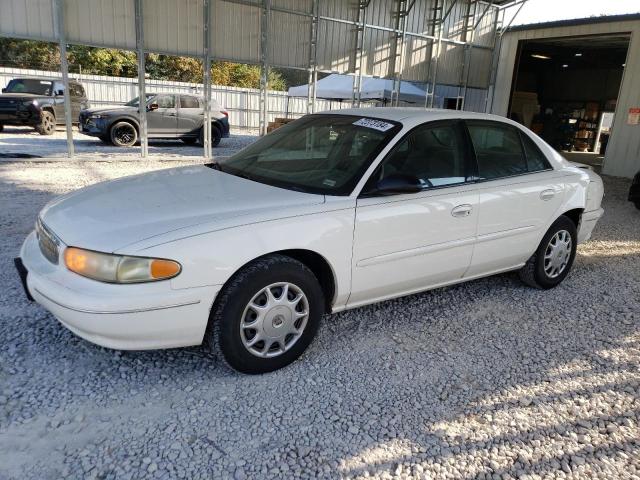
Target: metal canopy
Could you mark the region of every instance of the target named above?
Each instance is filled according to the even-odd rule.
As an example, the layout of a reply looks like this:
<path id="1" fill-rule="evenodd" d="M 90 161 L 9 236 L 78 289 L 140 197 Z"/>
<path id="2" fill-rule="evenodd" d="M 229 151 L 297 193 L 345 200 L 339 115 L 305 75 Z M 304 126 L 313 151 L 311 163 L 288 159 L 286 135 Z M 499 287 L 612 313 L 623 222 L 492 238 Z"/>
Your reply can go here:
<path id="1" fill-rule="evenodd" d="M 499 40 L 504 11 L 511 6 L 521 6 L 526 0 L 481 1 L 477 0 L 0 0 L 0 36 L 58 42 L 64 54 L 66 43 L 133 50 L 138 54 L 140 92 L 144 92 L 144 52 L 199 57 L 205 66 L 217 60 L 261 65 L 261 133 L 265 132 L 269 114 L 267 88 L 268 69 L 273 67 L 308 70 L 310 83 L 315 84 L 318 72 L 351 74 L 356 76 L 352 101 L 358 104 L 362 76 L 370 76 L 394 79 L 394 102 L 401 80 L 423 82 L 429 85 L 424 105 L 433 105 L 435 84 L 458 86 L 463 105 L 468 87 L 487 89 L 490 83 L 492 59 Z M 147 154 L 146 122 L 142 117 L 140 135 L 143 157 Z M 205 128 L 205 156 L 210 157 L 210 128 Z M 308 93 L 308 109 L 312 112 L 315 93 L 312 87 Z M 62 58 L 62 78 L 67 82 L 66 58 Z M 210 75 L 205 74 L 204 92 L 210 92 Z M 69 152 L 74 155 L 69 127 Z"/>

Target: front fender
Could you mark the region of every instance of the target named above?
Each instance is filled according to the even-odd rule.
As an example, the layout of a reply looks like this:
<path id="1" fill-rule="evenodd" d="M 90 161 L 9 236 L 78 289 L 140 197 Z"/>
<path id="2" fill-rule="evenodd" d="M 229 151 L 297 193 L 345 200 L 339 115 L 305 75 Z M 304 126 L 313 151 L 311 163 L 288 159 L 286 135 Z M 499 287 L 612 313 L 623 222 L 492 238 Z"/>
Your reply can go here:
<path id="1" fill-rule="evenodd" d="M 191 236 L 135 251 L 136 255 L 173 259 L 181 263 L 183 270 L 179 276 L 171 280 L 173 289 L 191 288 L 203 286 L 224 285 L 236 271 L 251 261 L 267 254 L 284 250 L 307 250 L 318 254 L 326 260 L 334 274 L 335 292 L 333 304 L 334 308 L 343 307 L 346 303 L 351 287 L 351 258 L 355 208 L 343 209 L 244 225 Z"/>

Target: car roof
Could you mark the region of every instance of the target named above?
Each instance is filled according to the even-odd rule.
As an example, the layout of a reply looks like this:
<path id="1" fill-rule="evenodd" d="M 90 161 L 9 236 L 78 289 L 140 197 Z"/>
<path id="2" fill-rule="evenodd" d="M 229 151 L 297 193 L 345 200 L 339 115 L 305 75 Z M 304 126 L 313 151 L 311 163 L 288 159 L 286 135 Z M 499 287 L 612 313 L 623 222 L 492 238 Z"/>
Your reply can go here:
<path id="1" fill-rule="evenodd" d="M 493 120 L 508 123 L 513 122 L 504 117 L 491 114 L 463 111 L 459 110 L 435 109 L 428 109 L 416 107 L 370 107 L 368 108 L 352 108 L 319 112 L 317 114 L 336 114 L 368 117 L 401 122 L 404 122 L 409 120 L 422 122 L 445 119 L 472 119 Z"/>
<path id="2" fill-rule="evenodd" d="M 24 76 L 20 76 L 18 77 L 14 77 L 11 79 L 16 80 L 27 80 L 48 81 L 56 81 L 60 82 L 64 81 L 60 78 L 50 77 L 36 77 Z M 68 83 L 73 83 L 77 84 L 81 83 L 78 80 L 70 78 Z"/>

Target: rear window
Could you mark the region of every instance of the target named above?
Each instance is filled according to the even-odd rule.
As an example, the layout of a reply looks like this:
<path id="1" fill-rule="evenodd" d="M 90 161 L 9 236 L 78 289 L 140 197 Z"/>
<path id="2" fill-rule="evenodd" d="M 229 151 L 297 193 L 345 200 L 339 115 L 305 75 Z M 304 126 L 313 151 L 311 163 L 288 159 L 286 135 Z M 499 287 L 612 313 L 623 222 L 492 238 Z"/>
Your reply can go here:
<path id="1" fill-rule="evenodd" d="M 520 132 L 526 156 L 529 173 L 544 170 L 552 168 L 544 155 L 533 141 L 527 134 Z"/>

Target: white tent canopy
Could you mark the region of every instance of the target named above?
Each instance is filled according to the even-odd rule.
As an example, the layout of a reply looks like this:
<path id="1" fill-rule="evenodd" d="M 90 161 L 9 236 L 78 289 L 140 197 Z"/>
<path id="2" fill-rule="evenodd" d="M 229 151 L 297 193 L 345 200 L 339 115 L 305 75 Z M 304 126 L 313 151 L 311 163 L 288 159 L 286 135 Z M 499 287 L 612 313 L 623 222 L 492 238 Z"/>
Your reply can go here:
<path id="1" fill-rule="evenodd" d="M 353 93 L 353 87 L 356 77 L 351 75 L 332 74 L 322 79 L 317 81 L 316 92 L 316 97 L 319 98 L 337 100 L 348 100 L 352 99 Z M 368 77 L 363 77 L 362 82 L 360 99 L 365 100 L 372 100 L 387 101 L 391 99 L 391 94 L 393 90 L 393 80 Z M 400 87 L 399 101 L 403 102 L 424 104 L 426 92 L 409 82 L 402 81 Z M 309 85 L 304 85 L 290 87 L 288 91 L 289 96 L 302 97 L 307 97 Z"/>

